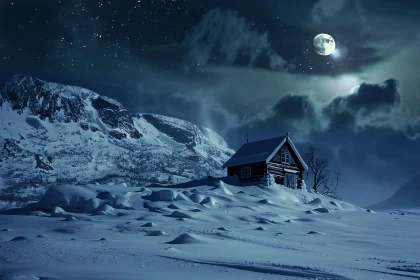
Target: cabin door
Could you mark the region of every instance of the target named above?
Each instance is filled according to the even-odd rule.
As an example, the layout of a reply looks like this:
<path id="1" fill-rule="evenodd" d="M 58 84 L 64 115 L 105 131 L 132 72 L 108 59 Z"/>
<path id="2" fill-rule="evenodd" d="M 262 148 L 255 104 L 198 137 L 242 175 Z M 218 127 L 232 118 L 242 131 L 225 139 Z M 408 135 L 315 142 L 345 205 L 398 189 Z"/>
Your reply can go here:
<path id="1" fill-rule="evenodd" d="M 297 178 L 296 174 L 286 173 L 285 174 L 285 185 L 286 187 L 295 189 L 297 186 Z"/>

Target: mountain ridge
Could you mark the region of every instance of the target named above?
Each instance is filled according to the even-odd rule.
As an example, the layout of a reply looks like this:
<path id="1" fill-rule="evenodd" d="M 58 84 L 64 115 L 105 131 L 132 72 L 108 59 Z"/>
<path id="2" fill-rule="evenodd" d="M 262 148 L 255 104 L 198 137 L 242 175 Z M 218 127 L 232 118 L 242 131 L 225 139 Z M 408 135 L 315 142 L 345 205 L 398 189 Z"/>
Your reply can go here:
<path id="1" fill-rule="evenodd" d="M 420 207 L 420 174 L 411 179 L 411 180 L 402 186 L 389 198 L 379 203 L 370 206 L 369 208 L 376 209 L 405 209 L 409 208 Z"/>
<path id="2" fill-rule="evenodd" d="M 7 186 L 19 186 L 19 190 L 31 188 L 36 184 L 41 186 L 52 183 L 81 183 L 125 181 L 129 185 L 181 183 L 193 179 L 197 179 L 209 176 L 224 176 L 222 165 L 234 152 L 220 135 L 203 126 L 198 126 L 186 121 L 152 113 L 129 113 L 122 104 L 115 100 L 81 87 L 48 82 L 25 75 L 15 75 L 0 91 L 0 175 Z M 9 192 L 16 192 L 15 188 L 8 187 Z M 22 191 L 26 196 L 28 191 Z"/>

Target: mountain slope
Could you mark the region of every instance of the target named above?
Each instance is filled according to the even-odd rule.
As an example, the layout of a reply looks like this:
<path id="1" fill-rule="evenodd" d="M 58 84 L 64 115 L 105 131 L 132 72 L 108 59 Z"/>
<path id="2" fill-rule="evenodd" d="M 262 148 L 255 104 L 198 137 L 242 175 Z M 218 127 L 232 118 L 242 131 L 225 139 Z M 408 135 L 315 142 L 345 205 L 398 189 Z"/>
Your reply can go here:
<path id="1" fill-rule="evenodd" d="M 234 153 L 221 136 L 206 128 L 181 120 L 154 114 L 129 114 L 119 102 L 77 86 L 69 86 L 47 82 L 27 76 L 17 75 L 0 90 L 0 176 L 4 181 L 6 186 L 14 186 L 2 192 L 16 192 L 16 186 L 26 189 L 22 192 L 28 195 L 27 187 L 35 184 L 44 185 L 48 183 L 77 183 L 123 181 L 130 185 L 157 183 L 164 184 L 179 183 L 198 178 L 224 175 L 221 165 Z"/>
<path id="2" fill-rule="evenodd" d="M 375 209 L 405 209 L 409 208 L 420 207 L 420 174 L 419 176 L 414 177 L 411 181 L 404 185 L 398 190 L 395 193 L 395 194 L 388 199 L 380 203 L 371 206 L 370 208 Z"/>

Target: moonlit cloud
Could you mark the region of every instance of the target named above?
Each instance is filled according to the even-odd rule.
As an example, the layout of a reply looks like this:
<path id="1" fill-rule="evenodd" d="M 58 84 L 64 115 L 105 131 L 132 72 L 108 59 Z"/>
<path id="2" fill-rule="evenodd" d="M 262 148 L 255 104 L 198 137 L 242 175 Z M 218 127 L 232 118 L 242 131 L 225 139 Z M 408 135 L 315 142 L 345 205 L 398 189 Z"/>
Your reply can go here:
<path id="1" fill-rule="evenodd" d="M 312 20 L 316 23 L 320 23 L 324 20 L 328 20 L 330 18 L 334 16 L 339 12 L 348 4 L 349 0 L 319 0 L 314 6 L 311 11 L 310 14 L 312 18 Z"/>
<path id="2" fill-rule="evenodd" d="M 338 96 L 327 102 L 321 102 L 314 99 L 311 95 L 290 93 L 281 97 L 277 103 L 272 107 L 244 121 L 243 125 L 254 127 L 268 126 L 265 128 L 273 127 L 277 123 L 283 127 L 294 128 L 294 131 L 302 135 L 307 135 L 313 132 L 329 133 L 329 131 L 340 130 L 347 130 L 357 133 L 370 127 L 375 128 L 384 128 L 398 132 L 402 132 L 410 139 L 416 140 L 420 135 L 420 118 L 411 118 L 401 105 L 402 101 L 400 95 L 397 81 L 393 79 L 387 80 L 380 84 L 370 84 L 366 83 L 356 84 L 361 81 L 354 77 L 348 76 L 342 78 L 341 82 L 346 83 L 350 86 L 352 94 Z"/>
<path id="3" fill-rule="evenodd" d="M 192 66 L 203 66 L 210 62 L 222 64 L 232 64 L 237 63 L 239 59 L 245 59 L 246 65 L 251 66 L 259 59 L 265 59 L 269 69 L 278 70 L 282 69 L 286 66 L 286 62 L 272 47 L 269 41 L 267 32 L 261 32 L 253 27 L 251 23 L 234 11 L 217 8 L 205 14 L 200 21 L 185 38 L 184 45 L 187 49 L 186 62 Z"/>
<path id="4" fill-rule="evenodd" d="M 338 87 L 341 88 L 341 94 L 345 94 L 344 95 L 350 92 L 354 87 L 359 85 L 361 82 L 359 78 L 357 76 L 353 75 L 344 75 L 339 78 L 338 78 L 336 82 Z"/>

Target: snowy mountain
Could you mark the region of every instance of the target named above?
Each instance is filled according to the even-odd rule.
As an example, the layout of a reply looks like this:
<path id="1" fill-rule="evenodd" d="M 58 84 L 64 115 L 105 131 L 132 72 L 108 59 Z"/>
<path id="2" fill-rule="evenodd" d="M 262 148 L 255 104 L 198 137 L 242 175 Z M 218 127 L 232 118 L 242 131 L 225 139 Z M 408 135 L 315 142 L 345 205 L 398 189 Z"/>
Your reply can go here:
<path id="1" fill-rule="evenodd" d="M 370 206 L 370 208 L 375 209 L 405 209 L 409 208 L 420 207 L 420 175 L 418 175 L 409 182 L 396 191 L 395 194 L 386 200 L 380 203 Z"/>
<path id="2" fill-rule="evenodd" d="M 32 188 L 35 184 L 42 185 L 50 183 L 84 183 L 117 181 L 123 181 L 130 185 L 157 183 L 164 184 L 179 183 L 198 178 L 225 175 L 221 166 L 234 152 L 221 137 L 210 129 L 177 119 L 154 114 L 130 114 L 121 104 L 114 100 L 80 87 L 57 84 L 22 75 L 16 75 L 3 87 L 0 94 L 0 176 L 7 187 L 3 187 L 2 196 L 13 195 L 20 192 L 24 195 L 32 195 L 39 196 L 37 188 Z"/>

